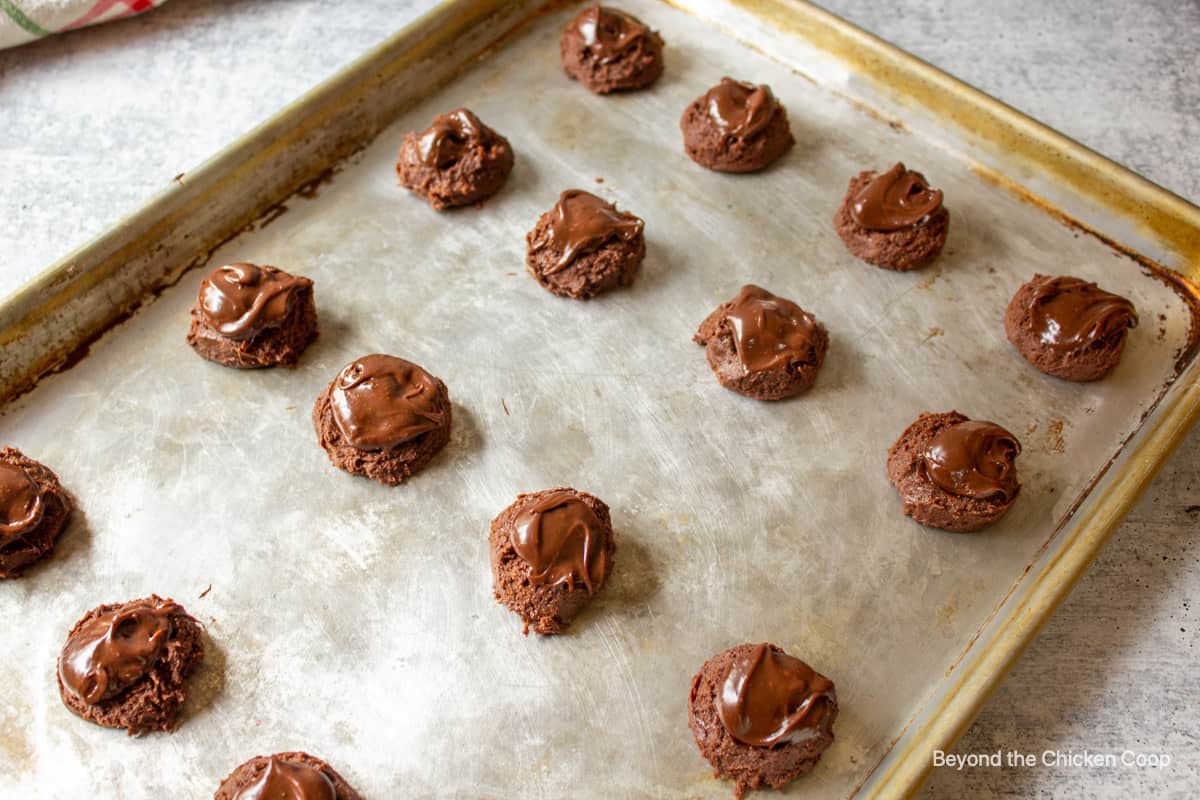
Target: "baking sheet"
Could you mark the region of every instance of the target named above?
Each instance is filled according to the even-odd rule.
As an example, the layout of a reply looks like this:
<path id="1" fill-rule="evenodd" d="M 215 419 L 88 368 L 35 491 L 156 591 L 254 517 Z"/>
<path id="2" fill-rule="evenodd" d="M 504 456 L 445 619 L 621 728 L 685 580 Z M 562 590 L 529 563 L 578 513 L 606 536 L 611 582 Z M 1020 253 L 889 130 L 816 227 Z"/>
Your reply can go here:
<path id="1" fill-rule="evenodd" d="M 968 154 L 893 126 L 807 76 L 804 50 L 790 66 L 768 59 L 695 17 L 651 0 L 624 3 L 668 39 L 668 71 L 650 92 L 599 98 L 561 76 L 556 37 L 570 10 L 549 15 L 397 122 L 313 200 L 293 200 L 281 218 L 224 246 L 210 262 L 265 262 L 314 278 L 322 334 L 296 371 L 237 372 L 199 361 L 182 343 L 199 271 L 95 345 L 87 359 L 11 405 L 0 421 L 3 438 L 55 468 L 82 506 L 53 563 L 0 587 L 7 679 L 0 688 L 0 785 L 12 796 L 205 797 L 238 762 L 259 753 L 305 748 L 331 761 L 366 796 L 728 797 L 730 785 L 712 780 L 685 727 L 688 680 L 706 657 L 739 641 L 772 640 L 836 680 L 841 706 L 834 747 L 793 793 L 834 798 L 853 793 L 1159 395 L 1187 338 L 1190 314 L 1180 297 L 1125 258 L 976 175 Z M 72 622 L 96 604 L 156 593 L 173 596 L 208 625 L 212 648 L 178 732 L 135 740 L 81 723 L 59 703 L 53 661 Z M 523 639 L 518 620 L 491 600 L 486 525 L 518 492 L 567 484 L 595 493 L 611 504 L 619 546 L 613 579 L 568 637 Z M 411 358 L 445 379 L 456 407 L 453 441 L 426 471 L 404 487 L 388 489 L 334 470 L 316 444 L 308 413 L 317 394 L 346 361 L 375 350 Z M 1002 423 L 1022 438 L 1023 498 L 997 527 L 969 537 L 924 530 L 904 519 L 882 469 L 886 447 L 919 411 L 954 409 Z M 832 347 L 811 394 L 782 404 L 759 404 L 720 389 L 690 336 L 704 316 L 745 282 L 756 282 L 805 306 L 829 327 Z M 1040 375 L 1012 352 L 1002 333 L 1003 308 L 1014 289 L 1035 271 L 1079 274 L 1133 299 L 1142 317 L 1119 371 L 1099 385 L 1068 385 Z M 646 219 L 648 254 L 635 287 L 583 304 L 551 297 L 523 273 L 524 233 L 565 187 L 591 189 Z M 932 267 L 905 276 L 872 269 L 848 255 L 829 222 L 851 174 L 901 160 L 944 189 L 953 218 L 947 250 Z M 518 164 L 506 188 L 483 208 L 438 215 L 396 187 L 391 165 L 403 133 L 460 104 L 511 138 Z M 684 157 L 676 121 L 686 104 L 725 74 L 771 84 L 788 109 L 799 145 L 776 167 L 757 176 L 715 175 Z"/>

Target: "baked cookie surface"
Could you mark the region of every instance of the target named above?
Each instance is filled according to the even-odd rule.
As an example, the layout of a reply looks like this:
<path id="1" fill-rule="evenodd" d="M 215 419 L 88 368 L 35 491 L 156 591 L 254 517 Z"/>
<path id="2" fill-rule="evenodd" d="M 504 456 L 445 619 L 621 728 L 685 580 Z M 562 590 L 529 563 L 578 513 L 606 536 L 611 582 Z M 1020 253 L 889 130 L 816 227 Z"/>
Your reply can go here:
<path id="1" fill-rule="evenodd" d="M 268 756 L 257 756 L 238 766 L 221 784 L 214 795 L 214 800 L 360 800 L 360 796 L 336 770 L 323 760 L 304 752 L 283 752 Z"/>
<path id="2" fill-rule="evenodd" d="M 174 601 L 154 595 L 125 603 L 101 605 L 89 612 L 72 627 L 58 661 L 57 678 L 62 701 L 73 713 L 100 726 L 126 729 L 129 734 L 172 730 L 187 695 L 186 680 L 205 655 L 200 624 Z"/>
<path id="3" fill-rule="evenodd" d="M 27 457 L 18 449 L 3 446 L 0 450 L 0 579 L 17 578 L 28 567 L 50 556 L 61 533 L 69 520 L 73 506 L 71 499 L 62 486 L 56 474 L 43 464 Z"/>
<path id="4" fill-rule="evenodd" d="M 842 203 L 834 217 L 835 228 L 849 251 L 858 258 L 877 267 L 897 271 L 907 271 L 927 264 L 936 258 L 945 245 L 949 226 L 949 213 L 942 203 L 943 192 L 929 188 L 924 176 L 899 164 L 884 172 L 865 171 L 852 178 Z"/>
<path id="5" fill-rule="evenodd" d="M 562 66 L 567 76 L 578 81 L 589 90 L 599 94 L 640 89 L 652 84 L 663 72 L 663 39 L 633 15 L 611 7 L 592 5 L 580 12 L 564 29 L 560 38 L 560 54 Z"/>
<path id="6" fill-rule="evenodd" d="M 715 777 L 732 779 L 739 799 L 747 790 L 763 788 L 780 789 L 813 769 L 833 740 L 833 726 L 838 710 L 836 690 L 831 681 L 772 643 L 738 645 L 715 655 L 704 663 L 693 679 L 690 692 L 688 724 L 702 756 L 711 763 Z"/>
<path id="7" fill-rule="evenodd" d="M 450 440 L 452 407 L 445 384 L 416 364 L 390 355 L 372 354 L 349 363 L 317 398 L 312 413 L 312 419 L 319 443 L 335 466 L 349 473 L 367 477 L 387 485 L 397 485 L 424 468 Z"/>
<path id="8" fill-rule="evenodd" d="M 429 128 L 422 132 L 406 132 L 396 165 L 396 172 L 402 186 L 427 200 L 431 207 L 438 210 L 480 203 L 498 192 L 511 173 L 515 160 L 514 152 L 508 140 L 486 125 L 471 110 L 460 108 L 434 118 Z"/>
<path id="9" fill-rule="evenodd" d="M 811 388 L 824 361 L 828 345 L 828 334 L 823 325 L 801 307 L 756 285 L 748 284 L 732 299 L 720 305 L 703 322 L 692 340 L 705 346 L 708 363 L 722 386 L 750 398 L 761 400 L 779 400 L 802 394 Z"/>
<path id="10" fill-rule="evenodd" d="M 187 342 L 203 358 L 225 366 L 248 369 L 278 366 L 294 366 L 306 348 L 319 335 L 312 281 L 305 277 L 295 276 L 271 266 L 263 266 L 247 263 L 236 263 L 215 268 L 201 283 L 198 299 L 192 310 Z"/>
<path id="11" fill-rule="evenodd" d="M 1018 289 L 1006 309 L 1005 330 L 1007 338 L 1027 361 L 1044 373 L 1067 380 L 1080 382 L 1102 379 L 1120 363 L 1129 331 L 1139 323 L 1136 311 L 1129 299 L 1102 290 L 1094 283 L 1070 276 L 1053 277 L 1038 274 Z"/>
<path id="12" fill-rule="evenodd" d="M 527 249 L 526 261 L 527 271 L 543 288 L 558 296 L 576 299 L 588 299 L 615 288 L 631 285 L 646 252 L 643 221 L 632 214 L 618 210 L 614 204 L 584 190 L 572 189 L 563 192 L 554 207 L 543 214 L 526 237 Z"/>
<path id="13" fill-rule="evenodd" d="M 888 451 L 887 474 L 900 496 L 905 514 L 921 524 L 953 532 L 974 532 L 995 523 L 1016 501 L 1020 488 L 1015 461 L 1021 450 L 1021 444 L 1014 435 L 994 423 L 972 420 L 956 411 L 940 413 L 922 413 L 901 435 Z"/>
<path id="14" fill-rule="evenodd" d="M 494 595 L 498 601 L 521 618 L 526 634 L 531 628 L 538 634 L 556 634 L 564 632 L 575 617 L 603 587 L 612 571 L 615 544 L 608 506 L 595 496 L 569 488 L 563 487 L 532 493 L 522 494 L 492 521 L 489 537 Z"/>
<path id="15" fill-rule="evenodd" d="M 795 144 L 785 110 L 768 86 L 744 82 L 726 77 L 686 107 L 680 121 L 685 153 L 695 162 L 714 171 L 737 173 L 755 172 L 764 169 L 784 155 Z"/>

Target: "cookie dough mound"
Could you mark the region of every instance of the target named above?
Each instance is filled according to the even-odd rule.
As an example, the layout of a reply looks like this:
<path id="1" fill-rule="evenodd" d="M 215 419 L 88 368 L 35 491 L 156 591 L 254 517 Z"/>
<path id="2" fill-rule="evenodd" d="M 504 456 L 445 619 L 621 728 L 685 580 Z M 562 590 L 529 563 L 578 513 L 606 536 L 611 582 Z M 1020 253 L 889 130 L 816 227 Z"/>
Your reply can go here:
<path id="1" fill-rule="evenodd" d="M 554 208 L 544 213 L 527 236 L 526 269 L 542 286 L 555 295 L 576 299 L 588 299 L 611 289 L 632 284 L 637 270 L 645 256 L 644 223 L 639 217 L 617 210 L 615 205 L 583 190 L 574 189 L 563 192 Z"/>
<path id="2" fill-rule="evenodd" d="M 495 194 L 504 184 L 514 165 L 514 153 L 507 139 L 483 123 L 468 109 L 460 108 L 447 114 L 436 116 L 425 132 L 406 132 L 396 166 L 396 171 L 401 184 L 412 192 L 423 197 L 437 210 L 479 203 Z"/>
<path id="3" fill-rule="evenodd" d="M 1129 330 L 1138 324 L 1138 315 L 1129 299 L 1101 290 L 1096 284 L 1068 276 L 1054 277 L 1036 274 L 1031 280 L 1020 287 L 1008 305 L 1005 317 L 1006 336 L 1024 358 L 1044 373 L 1071 381 L 1091 381 L 1106 377 L 1120 362 Z"/>
<path id="4" fill-rule="evenodd" d="M 258 756 L 238 766 L 221 784 L 214 796 L 214 800 L 273 800 L 284 797 L 299 800 L 360 800 L 360 796 L 339 773 L 323 760 L 304 752 L 283 752 L 268 756 Z"/>
<path id="5" fill-rule="evenodd" d="M 777 790 L 811 771 L 834 739 L 832 728 L 839 708 L 833 683 L 773 644 L 741 644 L 717 654 L 704 663 L 691 683 L 688 723 L 701 754 L 712 764 L 715 777 L 733 779 L 737 798 L 748 790 L 769 787 Z"/>
<path id="6" fill-rule="evenodd" d="M 126 729 L 130 735 L 151 731 L 170 731 L 186 698 L 186 679 L 205 655 L 200 624 L 175 602 L 153 595 L 136 601 L 98 606 L 82 618 L 70 631 L 58 662 L 57 677 L 61 697 L 66 707 L 82 718 L 101 726 Z"/>
<path id="7" fill-rule="evenodd" d="M 854 256 L 875 266 L 896 271 L 907 271 L 930 263 L 942 251 L 948 233 L 949 213 L 942 203 L 942 191 L 930 189 L 924 177 L 898 163 L 887 172 L 864 171 L 851 180 L 845 197 L 834 218 L 835 228 L 849 250 Z"/>
<path id="8" fill-rule="evenodd" d="M 823 325 L 796 304 L 749 283 L 731 300 L 718 306 L 702 323 L 692 340 L 705 346 L 707 360 L 721 385 L 744 396 L 760 400 L 778 400 L 802 394 L 811 388 L 823 363 L 828 344 L 828 335 Z"/>
<path id="9" fill-rule="evenodd" d="M 974 421 L 956 411 L 941 413 L 923 413 L 901 435 L 888 451 L 887 472 L 889 480 L 898 490 L 905 514 L 924 525 L 954 532 L 970 532 L 982 529 L 998 520 L 1016 501 L 1020 488 L 1015 461 L 1022 448 L 1015 436 L 994 423 Z"/>
<path id="10" fill-rule="evenodd" d="M 744 173 L 762 170 L 784 155 L 794 144 L 786 112 L 768 86 L 742 82 L 726 77 L 686 108 L 680 121 L 685 151 L 692 160 L 709 169 L 722 172 Z"/>
<path id="11" fill-rule="evenodd" d="M 654 82 L 663 73 L 663 41 L 657 32 L 651 30 L 634 16 L 612 8 L 596 5 L 583 10 L 564 28 L 560 41 L 561 62 L 567 76 L 578 81 L 591 91 L 599 94 L 644 88 Z"/>
<path id="12" fill-rule="evenodd" d="M 191 312 L 191 324 L 186 340 L 202 358 L 227 366 L 238 368 L 259 368 L 280 365 L 293 367 L 305 349 L 319 335 L 312 280 L 290 274 L 271 266 L 260 266 L 248 263 L 237 263 L 219 267 L 201 282 L 199 297 Z"/>
<path id="13" fill-rule="evenodd" d="M 66 525 L 73 507 L 72 502 L 53 471 L 14 448 L 4 446 L 0 451 L 0 579 L 18 578 L 25 568 L 50 556 L 60 534 Z"/>
<path id="14" fill-rule="evenodd" d="M 416 364 L 390 355 L 371 354 L 348 364 L 318 397 L 313 409 L 312 418 L 319 442 L 335 466 L 355 475 L 362 475 L 387 485 L 396 485 L 420 471 L 450 440 L 452 409 L 446 385 Z"/>
<path id="15" fill-rule="evenodd" d="M 522 494 L 492 521 L 489 538 L 494 595 L 498 601 L 522 619 L 525 633 L 532 627 L 538 634 L 556 634 L 564 632 L 578 613 L 600 591 L 612 571 L 615 545 L 608 506 L 592 495 L 569 488 L 557 488 L 534 493 Z"/>

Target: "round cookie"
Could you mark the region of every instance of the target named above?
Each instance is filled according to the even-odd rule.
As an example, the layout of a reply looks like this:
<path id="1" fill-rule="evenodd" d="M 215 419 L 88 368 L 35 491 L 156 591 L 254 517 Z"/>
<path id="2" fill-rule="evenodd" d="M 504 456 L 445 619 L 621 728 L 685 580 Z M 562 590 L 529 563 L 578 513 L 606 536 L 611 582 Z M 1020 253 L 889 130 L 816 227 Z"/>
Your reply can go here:
<path id="1" fill-rule="evenodd" d="M 1120 361 L 1129 330 L 1138 324 L 1138 315 L 1129 299 L 1102 290 L 1094 283 L 1068 276 L 1054 277 L 1037 274 L 1019 288 L 1008 305 L 1005 316 L 1006 336 L 1024 358 L 1044 373 L 1071 381 L 1090 381 L 1102 378 L 1114 369 Z"/>
<path id="2" fill-rule="evenodd" d="M 824 326 L 796 304 L 749 283 L 731 300 L 718 306 L 702 323 L 692 340 L 705 346 L 707 360 L 722 386 L 750 398 L 761 400 L 778 400 L 801 394 L 811 388 L 824 359 L 828 344 L 828 335 Z"/>
<path id="3" fill-rule="evenodd" d="M 532 628 L 539 634 L 561 634 L 581 609 L 600 591 L 612 571 L 615 545 L 608 506 L 592 495 L 569 488 L 558 488 L 532 493 L 522 494 L 492 521 L 489 538 L 494 597 L 523 620 L 525 635 Z"/>
<path id="4" fill-rule="evenodd" d="M 468 109 L 460 108 L 447 114 L 435 117 L 429 128 L 422 132 L 410 132 L 405 135 L 396 166 L 396 171 L 401 184 L 412 192 L 423 197 L 437 210 L 479 203 L 496 193 L 502 187 L 514 165 L 514 154 L 508 140 L 483 123 Z"/>
<path id="5" fill-rule="evenodd" d="M 774 644 L 740 644 L 708 659 L 691 682 L 688 723 L 702 756 L 712 764 L 715 777 L 735 780 L 735 795 L 740 798 L 747 790 L 769 787 L 777 790 L 811 771 L 834 739 L 832 727 L 839 709 L 833 683 Z"/>
<path id="6" fill-rule="evenodd" d="M 663 41 L 657 32 L 651 30 L 634 16 L 612 8 L 595 5 L 582 10 L 564 29 L 560 41 L 561 62 L 567 76 L 578 81 L 592 92 L 602 94 L 618 91 L 640 89 L 653 83 L 663 72 Z"/>
<path id="7" fill-rule="evenodd" d="M 260 266 L 248 263 L 236 263 L 219 267 L 201 282 L 198 300 L 191 310 L 191 324 L 186 340 L 202 358 L 227 366 L 238 368 L 259 368 L 280 365 L 293 367 L 305 349 L 319 335 L 312 280 L 290 274 L 271 266 Z"/>
<path id="8" fill-rule="evenodd" d="M 126 729 L 130 734 L 171 730 L 186 699 L 186 679 L 205 655 L 200 624 L 175 602 L 153 595 L 140 600 L 99 606 L 86 614 L 70 631 L 58 662 L 57 677 L 62 702 L 77 715 L 100 726 Z"/>
<path id="9" fill-rule="evenodd" d="M 283 752 L 268 756 L 257 756 L 243 763 L 224 779 L 214 795 L 214 800 L 276 800 L 283 797 L 292 800 L 360 800 L 360 796 L 335 769 L 323 760 L 304 752 Z"/>
<path id="10" fill-rule="evenodd" d="M 692 160 L 709 169 L 722 172 L 744 173 L 762 170 L 786 153 L 794 144 L 786 112 L 768 86 L 742 82 L 726 77 L 685 108 L 680 121 L 685 151 Z"/>
<path id="11" fill-rule="evenodd" d="M 929 263 L 941 252 L 946 240 L 949 224 L 949 213 L 942 203 L 943 192 L 929 188 L 924 176 L 899 164 L 885 172 L 864 171 L 851 179 L 847 193 L 834 218 L 835 228 L 850 252 L 860 259 L 875 266 L 896 271 L 907 271 Z"/>
<path id="12" fill-rule="evenodd" d="M 577 299 L 589 299 L 612 288 L 631 285 L 645 254 L 644 223 L 637 216 L 616 210 L 615 205 L 583 190 L 565 190 L 553 208 L 542 215 L 527 236 L 526 269 L 542 286 L 555 295 Z"/>
<path id="13" fill-rule="evenodd" d="M 423 468 L 449 442 L 452 414 L 451 405 L 445 383 L 411 362 L 390 355 L 372 354 L 358 359 L 344 367 L 317 399 L 311 416 L 319 441 L 335 466 L 355 475 L 362 475 L 387 485 L 397 485 Z"/>
<path id="14" fill-rule="evenodd" d="M 73 507 L 72 502 L 53 471 L 14 448 L 4 446 L 0 451 L 0 579 L 18 578 L 25 568 L 51 555 L 60 534 L 66 525 Z"/>
<path id="15" fill-rule="evenodd" d="M 994 423 L 974 421 L 956 411 L 941 413 L 923 413 L 901 435 L 888 451 L 887 472 L 889 480 L 898 490 L 905 514 L 924 525 L 954 532 L 972 532 L 988 526 L 1000 518 L 1016 500 L 1020 488 L 1015 461 L 1022 448 L 1015 436 Z"/>

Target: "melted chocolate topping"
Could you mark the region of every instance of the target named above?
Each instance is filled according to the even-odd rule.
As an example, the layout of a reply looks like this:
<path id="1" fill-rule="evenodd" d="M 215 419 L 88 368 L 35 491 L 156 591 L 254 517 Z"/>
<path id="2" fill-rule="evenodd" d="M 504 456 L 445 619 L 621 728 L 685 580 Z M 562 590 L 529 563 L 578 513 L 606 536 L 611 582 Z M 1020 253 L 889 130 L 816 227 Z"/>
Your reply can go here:
<path id="1" fill-rule="evenodd" d="M 436 116 L 431 125 L 419 138 L 417 152 L 420 163 L 430 167 L 444 169 L 456 163 L 471 149 L 485 144 L 489 130 L 471 111 L 465 108 L 461 108 L 447 114 Z"/>
<path id="2" fill-rule="evenodd" d="M 737 81 L 725 76 L 720 83 L 710 89 L 704 96 L 703 103 L 710 117 L 727 136 L 746 138 L 764 129 L 779 110 L 780 105 L 768 86 Z"/>
<path id="3" fill-rule="evenodd" d="M 930 442 L 922 455 L 921 464 L 926 475 L 934 484 L 947 492 L 958 496 L 1007 502 L 1016 496 L 1019 486 L 1014 460 L 1021 451 L 1020 443 L 1012 433 L 990 422 L 968 420 L 943 428 Z"/>
<path id="4" fill-rule="evenodd" d="M 311 283 L 308 279 L 294 276 L 270 266 L 259 266 L 247 263 L 237 263 L 216 268 L 200 285 L 200 308 L 208 322 L 223 335 L 234 340 L 249 339 L 267 328 L 278 327 L 287 317 L 297 290 Z"/>
<path id="5" fill-rule="evenodd" d="M 84 702 L 93 705 L 116 695 L 145 676 L 158 661 L 173 631 L 173 616 L 185 614 L 184 609 L 173 602 L 147 598 L 96 616 L 79 628 L 68 638 L 59 663 L 59 676 L 65 688 Z"/>
<path id="6" fill-rule="evenodd" d="M 515 520 L 512 542 L 518 556 L 531 566 L 530 582 L 535 585 L 565 585 L 573 592 L 577 581 L 582 582 L 589 594 L 594 592 L 604 577 L 607 565 L 606 535 L 600 521 L 590 507 L 580 499 L 567 492 L 560 491 L 549 494 L 522 510 Z"/>
<path id="7" fill-rule="evenodd" d="M 13 543 L 36 528 L 42 518 L 44 511 L 42 496 L 35 482 L 27 472 L 20 466 L 0 462 L 0 547 Z"/>
<path id="8" fill-rule="evenodd" d="M 807 362 L 814 359 L 814 342 L 817 336 L 815 319 L 794 303 L 754 285 L 745 285 L 730 303 L 725 319 L 731 328 L 738 357 L 747 373 L 770 369 L 792 363 Z"/>
<path id="9" fill-rule="evenodd" d="M 767 747 L 803 742 L 816 735 L 837 701 L 833 683 L 813 670 L 803 661 L 761 643 L 733 662 L 723 682 L 716 702 L 722 723 L 730 735 L 738 741 L 752 746 Z"/>
<path id="10" fill-rule="evenodd" d="M 372 451 L 389 450 L 441 426 L 445 419 L 445 411 L 441 406 L 436 379 L 416 364 L 388 355 L 372 354 L 356 360 L 343 369 L 335 381 L 330 396 L 334 422 L 350 444 L 359 449 Z"/>
<path id="11" fill-rule="evenodd" d="M 906 169 L 902 163 L 897 163 L 892 169 L 877 175 L 856 193 L 851 206 L 851 216 L 857 224 L 869 230 L 885 232 L 891 232 L 913 227 L 923 222 L 942 206 L 943 191 L 930 189 L 923 175 Z"/>
<path id="12" fill-rule="evenodd" d="M 595 5 L 584 10 L 570 24 L 579 34 L 598 64 L 607 64 L 617 60 L 647 35 L 649 29 L 635 17 L 615 9 Z"/>
<path id="13" fill-rule="evenodd" d="M 255 782 L 242 789 L 234 796 L 234 800 L 338 800 L 335 786 L 328 776 L 321 770 L 306 764 L 289 762 L 271 755 L 267 768 Z"/>
<path id="14" fill-rule="evenodd" d="M 1137 325 L 1138 317 L 1132 303 L 1125 298 L 1099 289 L 1097 285 L 1077 278 L 1064 276 L 1052 278 L 1036 286 L 1030 304 L 1033 331 L 1043 345 L 1060 350 L 1075 350 L 1103 343 Z"/>
<path id="15" fill-rule="evenodd" d="M 628 242 L 640 235 L 643 229 L 644 222 L 632 214 L 617 211 L 615 205 L 583 190 L 572 189 L 563 192 L 552 212 L 552 221 L 546 238 L 537 244 L 535 250 L 551 245 L 560 248 L 562 253 L 553 268 L 546 271 L 545 275 L 553 275 L 567 268 L 578 256 L 597 250 L 610 240 L 619 239 Z"/>

